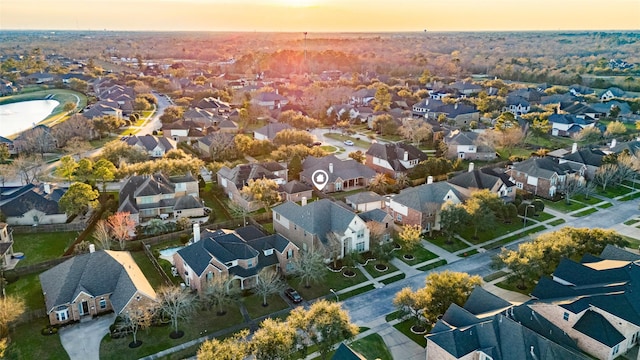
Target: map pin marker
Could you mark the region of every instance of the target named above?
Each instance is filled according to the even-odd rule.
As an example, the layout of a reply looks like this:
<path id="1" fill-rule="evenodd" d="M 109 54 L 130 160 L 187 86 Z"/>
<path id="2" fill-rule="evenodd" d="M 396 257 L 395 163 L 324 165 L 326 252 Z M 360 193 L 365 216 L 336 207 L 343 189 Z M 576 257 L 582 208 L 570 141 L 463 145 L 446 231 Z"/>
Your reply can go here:
<path id="1" fill-rule="evenodd" d="M 313 173 L 311 178 L 314 185 L 319 191 L 322 191 L 327 184 L 329 179 L 328 173 L 325 171 L 320 169 L 318 170 L 317 170 Z"/>

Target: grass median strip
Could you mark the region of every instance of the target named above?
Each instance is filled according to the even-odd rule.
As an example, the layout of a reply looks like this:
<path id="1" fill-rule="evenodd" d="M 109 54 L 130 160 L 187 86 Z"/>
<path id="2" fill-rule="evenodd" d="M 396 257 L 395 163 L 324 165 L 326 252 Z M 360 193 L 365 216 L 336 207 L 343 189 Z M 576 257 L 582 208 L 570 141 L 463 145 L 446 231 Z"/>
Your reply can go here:
<path id="1" fill-rule="evenodd" d="M 447 264 L 447 261 L 443 259 L 444 260 L 440 260 L 431 264 L 426 265 L 418 268 L 417 270 L 423 271 L 427 271 L 433 269 Z"/>

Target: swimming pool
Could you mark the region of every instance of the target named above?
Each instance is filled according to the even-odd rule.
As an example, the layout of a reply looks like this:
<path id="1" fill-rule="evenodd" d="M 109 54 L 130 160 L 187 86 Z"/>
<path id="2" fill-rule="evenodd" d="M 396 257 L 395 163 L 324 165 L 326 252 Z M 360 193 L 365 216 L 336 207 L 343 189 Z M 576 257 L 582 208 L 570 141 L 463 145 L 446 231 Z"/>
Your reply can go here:
<path id="1" fill-rule="evenodd" d="M 173 260 L 173 255 L 178 251 L 183 248 L 185 247 L 183 246 L 178 246 L 180 247 L 176 247 L 164 249 L 159 251 L 161 260 L 162 259 L 164 259 L 168 261 L 173 265 L 174 265 Z"/>

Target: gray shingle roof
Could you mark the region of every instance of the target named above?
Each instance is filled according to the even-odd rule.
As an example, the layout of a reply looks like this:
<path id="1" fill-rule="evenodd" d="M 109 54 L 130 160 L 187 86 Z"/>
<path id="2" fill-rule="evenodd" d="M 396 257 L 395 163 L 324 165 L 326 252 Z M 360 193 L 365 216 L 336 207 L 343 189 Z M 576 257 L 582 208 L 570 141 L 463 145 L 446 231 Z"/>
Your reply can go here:
<path id="1" fill-rule="evenodd" d="M 595 311 L 591 310 L 587 310 L 574 325 L 572 328 L 595 340 L 609 347 L 613 347 L 625 340 L 625 337 L 614 327 L 602 315 Z"/>
<path id="2" fill-rule="evenodd" d="M 489 292 L 480 286 L 476 286 L 472 292 L 463 307 L 466 310 L 475 315 L 486 313 L 503 309 L 512 305 L 511 303 Z"/>
<path id="3" fill-rule="evenodd" d="M 129 253 L 103 250 L 76 256 L 44 272 L 39 276 L 43 291 L 48 313 L 58 306 L 72 302 L 81 291 L 93 296 L 111 294 L 110 300 L 116 313 L 120 313 L 128 302 L 137 291 L 155 300 L 155 292 Z"/>
<path id="4" fill-rule="evenodd" d="M 326 171 L 329 177 L 328 182 L 334 182 L 339 179 L 345 180 L 358 178 L 371 179 L 376 175 L 376 172 L 368 167 L 352 159 L 346 160 L 341 160 L 333 155 L 331 155 L 320 158 L 310 156 L 305 159 L 303 163 L 303 170 L 300 175 L 310 180 L 312 175 L 315 171 L 320 169 Z M 333 171 L 330 171 L 330 163 L 333 167 Z"/>
<path id="5" fill-rule="evenodd" d="M 331 359 L 332 360 L 367 360 L 366 358 L 349 347 L 343 343 L 341 343 L 338 348 L 335 352 Z"/>
<path id="6" fill-rule="evenodd" d="M 462 199 L 461 194 L 450 184 L 446 182 L 436 182 L 431 184 L 426 184 L 402 190 L 400 193 L 392 197 L 392 201 L 396 202 L 418 211 L 422 212 L 430 203 L 443 204 L 450 199 L 445 198 L 450 190 L 454 195 L 460 199 Z"/>
<path id="7" fill-rule="evenodd" d="M 345 199 L 347 203 L 356 204 L 363 204 L 373 202 L 381 202 L 384 198 L 380 195 L 374 192 L 370 191 L 363 191 L 365 192 L 360 192 L 346 197 Z"/>
<path id="8" fill-rule="evenodd" d="M 534 176 L 539 178 L 550 179 L 555 174 L 562 175 L 569 174 L 574 172 L 573 168 L 567 163 L 560 164 L 557 159 L 555 159 L 548 157 L 542 158 L 530 158 L 522 162 L 513 165 L 513 170 L 519 171 L 527 174 L 530 176 Z"/>
<path id="9" fill-rule="evenodd" d="M 484 173 L 479 169 L 474 169 L 473 171 L 461 173 L 446 181 L 452 184 L 468 189 L 489 189 L 493 188 L 500 179 L 499 177 Z"/>
<path id="10" fill-rule="evenodd" d="M 258 129 L 253 132 L 256 133 L 263 135 L 269 139 L 269 140 L 273 140 L 277 134 L 281 131 L 288 129 L 293 129 L 289 124 L 283 123 L 270 123 Z"/>
<path id="11" fill-rule="evenodd" d="M 479 134 L 474 132 L 453 132 L 445 138 L 445 143 L 452 145 L 476 145 Z"/>
<path id="12" fill-rule="evenodd" d="M 283 166 L 274 162 L 269 162 L 267 163 L 260 163 L 242 164 L 238 165 L 232 169 L 230 169 L 226 166 L 221 168 L 218 172 L 219 175 L 227 180 L 235 184 L 237 189 L 242 189 L 247 184 L 249 180 L 262 179 L 276 179 L 281 177 L 273 173 L 275 171 L 284 170 Z"/>
<path id="13" fill-rule="evenodd" d="M 374 157 L 388 161 L 389 163 L 395 171 L 404 171 L 408 169 L 399 161 L 404 159 L 404 154 L 407 153 L 407 160 L 409 161 L 414 160 L 423 161 L 427 159 L 427 155 L 417 148 L 409 144 L 401 143 L 387 144 L 373 143 L 366 152 L 366 155 L 370 155 Z"/>
<path id="14" fill-rule="evenodd" d="M 613 245 L 607 244 L 600 255 L 601 259 L 617 260 L 630 261 L 635 261 L 640 260 L 640 255 L 635 254 Z"/>
<path id="15" fill-rule="evenodd" d="M 178 210 L 193 209 L 203 208 L 203 204 L 200 201 L 200 200 L 190 195 L 186 195 L 184 196 L 178 197 L 175 201 L 174 210 Z"/>
<path id="16" fill-rule="evenodd" d="M 67 190 L 49 184 L 51 190 L 48 195 L 45 191 L 45 185 L 41 184 L 37 185 L 29 184 L 18 189 L 7 195 L 3 196 L 0 200 L 0 210 L 7 216 L 20 216 L 29 211 L 35 209 L 48 215 L 55 214 L 63 214 L 64 212 L 59 209 L 58 202 L 60 198 Z"/>
<path id="17" fill-rule="evenodd" d="M 281 186 L 281 191 L 282 191 L 288 194 L 294 194 L 312 190 L 311 186 L 308 185 L 296 180 L 292 180 Z"/>
<path id="18" fill-rule="evenodd" d="M 358 214 L 361 219 L 366 222 L 371 221 L 382 223 L 388 215 L 384 210 L 380 209 L 374 209 Z"/>
<path id="19" fill-rule="evenodd" d="M 344 233 L 353 219 L 358 216 L 351 211 L 327 199 L 323 199 L 301 206 L 292 202 L 286 202 L 272 209 L 276 213 L 277 213 L 303 229 L 307 232 L 318 237 L 323 243 L 327 243 L 327 233 L 334 232 L 340 234 Z"/>
<path id="20" fill-rule="evenodd" d="M 578 150 L 574 153 L 567 154 L 563 158 L 564 160 L 576 162 L 582 164 L 598 167 L 602 165 L 602 160 L 605 155 L 605 153 L 600 150 L 587 148 L 587 149 Z"/>

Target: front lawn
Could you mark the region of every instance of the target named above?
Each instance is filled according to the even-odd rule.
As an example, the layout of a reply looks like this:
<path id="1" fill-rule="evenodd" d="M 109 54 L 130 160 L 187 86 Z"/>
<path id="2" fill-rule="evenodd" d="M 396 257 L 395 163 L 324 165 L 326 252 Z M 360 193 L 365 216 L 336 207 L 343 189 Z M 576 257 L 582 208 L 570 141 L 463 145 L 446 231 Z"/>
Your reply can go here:
<path id="1" fill-rule="evenodd" d="M 561 225 L 561 224 L 565 223 L 565 220 L 560 218 L 558 219 L 557 219 L 548 223 L 548 225 L 553 226 Z"/>
<path id="2" fill-rule="evenodd" d="M 44 298 L 39 278 L 39 273 L 20 276 L 17 281 L 11 283 L 6 286 L 6 295 L 15 295 L 24 300 L 28 310 L 44 309 L 45 305 Z"/>
<path id="3" fill-rule="evenodd" d="M 380 271 L 375 268 L 375 265 L 379 263 L 376 261 L 371 261 L 364 267 L 367 272 L 374 278 L 380 277 L 394 272 L 398 270 L 393 264 L 389 263 L 385 264 L 387 266 L 387 270 L 383 271 Z"/>
<path id="4" fill-rule="evenodd" d="M 393 326 L 402 333 L 413 341 L 419 345 L 424 348 L 426 347 L 427 341 L 424 334 L 415 334 L 411 332 L 411 328 L 414 323 L 414 319 L 409 319 L 401 322 Z"/>
<path id="5" fill-rule="evenodd" d="M 394 360 L 390 353 L 385 343 L 380 335 L 376 334 L 372 334 L 365 337 L 355 341 L 351 344 L 351 348 L 363 355 L 367 359 Z"/>
<path id="6" fill-rule="evenodd" d="M 354 145 L 358 147 L 365 148 L 365 149 L 369 148 L 371 144 L 369 142 L 365 141 L 359 139 L 359 137 L 354 137 L 346 135 L 344 135 L 337 133 L 330 132 L 322 134 L 326 137 L 331 139 L 338 140 L 344 142 L 344 141 L 349 140 L 353 141 Z M 347 147 L 346 150 L 349 151 L 350 147 Z"/>
<path id="7" fill-rule="evenodd" d="M 618 196 L 621 196 L 626 195 L 634 191 L 634 190 L 624 186 L 618 186 L 614 187 L 607 187 L 606 190 L 602 190 L 602 188 L 598 187 L 596 191 L 599 195 L 609 198 L 614 198 Z"/>
<path id="8" fill-rule="evenodd" d="M 576 213 L 575 213 L 571 216 L 577 217 L 581 217 L 586 216 L 593 213 L 597 212 L 597 209 L 595 208 L 590 208 L 583 211 Z"/>
<path id="9" fill-rule="evenodd" d="M 532 220 L 531 219 L 539 222 L 543 222 L 550 219 L 554 218 L 554 216 L 548 213 L 543 212 L 541 213 L 537 213 L 535 216 L 531 217 L 528 216 L 527 219 L 530 220 Z"/>
<path id="10" fill-rule="evenodd" d="M 438 234 L 433 237 L 425 236 L 424 239 L 429 242 L 442 248 L 450 252 L 455 252 L 469 247 L 469 245 L 458 239 L 452 236 L 451 243 L 447 243 L 447 236 L 440 234 Z"/>
<path id="11" fill-rule="evenodd" d="M 553 209 L 564 213 L 568 213 L 574 211 L 584 208 L 587 205 L 579 203 L 575 201 L 570 201 L 570 204 L 566 204 L 566 202 L 564 199 L 554 202 L 546 199 L 542 199 L 545 204 L 545 207 L 549 207 Z"/>
<path id="12" fill-rule="evenodd" d="M 400 250 L 394 251 L 396 257 L 404 262 L 409 265 L 414 265 L 430 260 L 434 259 L 438 257 L 436 254 L 430 252 L 420 245 L 418 245 L 411 251 L 407 251 L 404 247 Z M 410 259 L 405 258 L 405 255 L 409 256 L 409 255 L 414 257 Z"/>
<path id="13" fill-rule="evenodd" d="M 356 275 L 351 278 L 346 277 L 340 272 L 335 273 L 328 270 L 325 278 L 319 283 L 311 283 L 311 288 L 305 288 L 304 284 L 297 278 L 291 277 L 287 279 L 287 283 L 292 287 L 296 289 L 305 300 L 312 300 L 326 295 L 331 294 L 330 289 L 337 291 L 360 283 L 366 281 L 366 279 L 359 269 L 349 269 L 354 271 Z"/>
<path id="14" fill-rule="evenodd" d="M 375 289 L 374 285 L 370 284 L 369 284 L 353 290 L 339 295 L 338 297 L 340 301 L 343 301 L 347 299 L 355 296 L 369 291 Z M 329 299 L 332 300 L 331 296 Z"/>
<path id="15" fill-rule="evenodd" d="M 405 272 L 400 274 L 396 275 L 393 276 L 380 281 L 382 283 L 386 285 L 390 284 L 394 282 L 399 281 L 405 278 L 406 276 Z"/>
<path id="16" fill-rule="evenodd" d="M 420 267 L 416 270 L 424 271 L 427 271 L 447 264 L 447 261 L 443 259 L 433 263 Z"/>
<path id="17" fill-rule="evenodd" d="M 151 261 L 143 251 L 136 252 L 130 252 L 133 258 L 153 288 L 157 290 L 158 289 L 165 284 L 165 283 L 161 275 L 156 269 Z"/>
<path id="18" fill-rule="evenodd" d="M 261 295 L 254 294 L 249 296 L 242 298 L 242 302 L 243 301 L 251 318 L 254 319 L 267 315 L 271 314 L 289 307 L 279 294 L 273 294 L 267 297 L 267 302 L 268 306 L 264 307 L 262 305 L 263 300 Z"/>
<path id="19" fill-rule="evenodd" d="M 120 339 L 112 339 L 108 333 L 101 342 L 100 351 L 100 359 L 108 359 L 119 360 L 124 358 L 129 359 L 136 359 L 147 356 L 186 342 L 238 324 L 242 323 L 243 319 L 241 314 L 237 306 L 233 305 L 228 307 L 227 313 L 223 316 L 217 316 L 215 310 L 207 311 L 200 310 L 192 315 L 189 321 L 185 321 L 179 322 L 179 329 L 184 331 L 184 336 L 179 339 L 172 339 L 168 336 L 173 330 L 171 326 L 153 327 L 146 331 L 144 330 L 139 332 L 138 337 L 143 343 L 139 348 L 132 349 L 127 346 L 132 340 L 132 336 L 128 336 Z"/>
<path id="20" fill-rule="evenodd" d="M 488 250 L 496 248 L 507 244 L 531 234 L 545 230 L 547 228 L 543 225 L 539 225 L 532 228 L 526 230 L 517 234 L 507 237 L 498 241 L 492 242 L 482 247 Z M 563 218 L 558 220 L 563 220 Z"/>
<path id="21" fill-rule="evenodd" d="M 474 240 L 474 230 L 473 226 L 467 226 L 458 234 L 462 237 L 471 243 L 478 244 L 486 242 L 498 237 L 505 235 L 517 230 L 521 229 L 523 225 L 521 221 L 514 220 L 509 224 L 502 223 L 501 221 L 497 221 L 493 227 L 489 230 L 482 232 L 478 230 L 478 238 Z"/>
<path id="22" fill-rule="evenodd" d="M 529 284 L 525 283 L 525 287 L 524 289 L 520 289 L 515 282 L 509 279 L 506 279 L 502 281 L 495 284 L 498 287 L 503 289 L 520 293 L 529 296 L 533 290 L 535 286 L 535 284 Z"/>
<path id="23" fill-rule="evenodd" d="M 591 196 L 587 198 L 586 198 L 584 194 L 579 194 L 575 196 L 574 195 L 573 199 L 579 202 L 591 205 L 594 205 L 599 203 L 603 201 L 604 200 Z"/>
<path id="24" fill-rule="evenodd" d="M 72 244 L 78 235 L 78 232 L 56 232 L 44 233 L 39 233 L 13 234 L 14 242 L 13 248 L 14 252 L 23 252 L 26 256 L 18 262 L 17 267 L 21 267 L 38 263 L 57 258 L 62 256 L 67 248 Z"/>
<path id="25" fill-rule="evenodd" d="M 4 358 L 13 360 L 32 359 L 48 359 L 57 360 L 70 359 L 62 345 L 58 334 L 45 336 L 41 334 L 41 330 L 49 324 L 48 318 L 38 318 L 26 323 L 18 325 L 10 335 L 11 341 Z"/>
<path id="26" fill-rule="evenodd" d="M 637 193 L 627 195 L 618 199 L 620 201 L 628 201 L 633 200 L 639 198 L 640 198 L 640 192 L 635 192 Z"/>

